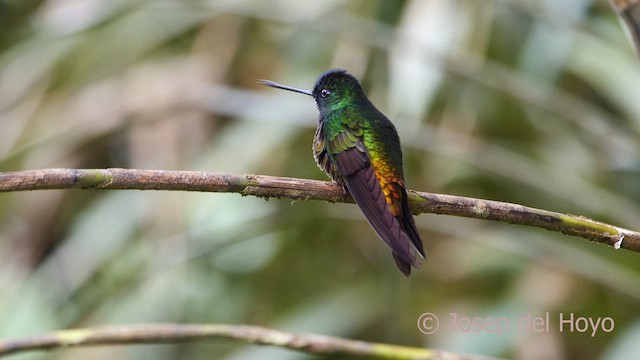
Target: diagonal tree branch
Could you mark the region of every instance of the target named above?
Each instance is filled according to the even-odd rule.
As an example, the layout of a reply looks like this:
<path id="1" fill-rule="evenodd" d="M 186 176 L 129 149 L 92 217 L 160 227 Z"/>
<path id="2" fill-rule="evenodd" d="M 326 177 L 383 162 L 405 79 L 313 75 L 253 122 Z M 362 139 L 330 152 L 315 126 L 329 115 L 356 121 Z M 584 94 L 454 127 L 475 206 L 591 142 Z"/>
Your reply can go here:
<path id="1" fill-rule="evenodd" d="M 256 175 L 237 175 L 201 172 L 123 169 L 48 169 L 12 172 L 0 172 L 0 192 L 53 189 L 170 190 L 212 192 L 228 192 L 267 198 L 271 197 L 298 200 L 319 200 L 333 202 L 353 202 L 349 195 L 345 195 L 338 184 L 323 181 Z M 618 248 L 623 248 L 640 253 L 640 233 L 580 216 L 559 213 L 503 202 L 449 195 L 409 191 L 412 209 L 415 214 L 426 213 L 442 214 L 498 221 L 514 224 L 533 226 L 582 238 Z"/>
<path id="2" fill-rule="evenodd" d="M 640 55 L 640 0 L 609 0 L 609 2 L 614 11 L 617 15 L 632 43 L 638 55 Z"/>
<path id="3" fill-rule="evenodd" d="M 218 339 L 233 339 L 255 344 L 278 346 L 317 355 L 355 357 L 365 357 L 370 359 L 419 360 L 473 360 L 490 359 L 482 356 L 462 355 L 444 351 L 351 340 L 316 334 L 297 334 L 262 327 L 243 325 L 199 324 L 151 324 L 149 325 L 120 325 L 58 331 L 28 338 L 0 341 L 0 356 L 38 350 L 45 350 L 75 346 L 109 345 L 122 344 L 158 344 L 200 341 Z"/>

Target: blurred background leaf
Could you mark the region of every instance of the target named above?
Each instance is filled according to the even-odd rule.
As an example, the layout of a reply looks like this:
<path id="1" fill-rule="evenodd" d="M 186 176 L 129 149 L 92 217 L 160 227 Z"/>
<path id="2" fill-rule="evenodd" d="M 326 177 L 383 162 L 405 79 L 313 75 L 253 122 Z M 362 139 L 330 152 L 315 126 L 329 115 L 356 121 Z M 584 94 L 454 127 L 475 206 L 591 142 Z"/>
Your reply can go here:
<path id="1" fill-rule="evenodd" d="M 407 182 L 410 188 L 514 202 L 550 210 L 583 215 L 637 230 L 640 217 L 640 66 L 607 2 L 583 0 L 421 0 L 225 1 L 221 0 L 161 1 L 52 0 L 35 2 L 0 1 L 0 171 L 56 167 L 99 168 L 120 167 L 248 173 L 327 179 L 314 163 L 310 147 L 318 116 L 311 99 L 261 87 L 255 80 L 265 78 L 308 89 L 320 73 L 332 67 L 344 67 L 361 79 L 369 96 L 397 125 L 403 144 Z M 620 359 L 636 357 L 640 299 L 640 267 L 637 255 L 544 231 L 468 219 L 429 215 L 416 218 L 430 258 L 407 280 L 398 273 L 387 251 L 353 205 L 246 198 L 237 195 L 137 192 L 49 191 L 0 195 L 0 337 L 19 337 L 56 329 L 115 323 L 189 322 L 246 323 L 288 330 L 523 359 Z M 18 356 L 23 359 L 131 358 L 307 359 L 303 354 L 222 341 L 218 343 L 76 349 Z M 551 313 L 550 332 L 494 334 L 453 331 L 449 314 L 519 318 L 525 315 L 541 316 Z M 570 333 L 557 331 L 559 313 L 615 319 L 612 333 Z M 444 330 L 426 337 L 415 325 L 424 311 L 439 315 Z"/>

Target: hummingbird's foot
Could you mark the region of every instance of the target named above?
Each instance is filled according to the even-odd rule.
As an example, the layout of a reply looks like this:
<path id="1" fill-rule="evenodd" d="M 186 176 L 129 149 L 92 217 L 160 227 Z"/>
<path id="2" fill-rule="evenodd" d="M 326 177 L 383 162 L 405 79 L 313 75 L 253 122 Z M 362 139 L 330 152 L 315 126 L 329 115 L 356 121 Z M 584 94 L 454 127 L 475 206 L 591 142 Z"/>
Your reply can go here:
<path id="1" fill-rule="evenodd" d="M 339 185 L 342 191 L 342 195 L 345 197 L 350 196 L 349 190 L 348 189 L 344 183 L 337 181 L 333 180 L 333 184 L 334 183 L 338 185 Z"/>

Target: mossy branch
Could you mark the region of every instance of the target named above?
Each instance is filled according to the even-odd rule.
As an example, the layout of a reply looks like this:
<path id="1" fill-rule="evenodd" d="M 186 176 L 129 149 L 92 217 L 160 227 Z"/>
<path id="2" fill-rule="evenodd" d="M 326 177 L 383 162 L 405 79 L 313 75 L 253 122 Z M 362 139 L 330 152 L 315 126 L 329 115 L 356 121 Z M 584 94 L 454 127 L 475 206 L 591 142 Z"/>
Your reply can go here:
<path id="1" fill-rule="evenodd" d="M 0 192 L 54 189 L 165 190 L 238 193 L 244 196 L 250 196 L 284 198 L 295 200 L 317 200 L 333 202 L 354 202 L 349 195 L 345 195 L 339 185 L 331 182 L 260 175 L 237 175 L 202 172 L 124 169 L 48 169 L 12 172 L 0 172 Z M 426 213 L 442 214 L 499 221 L 514 224 L 533 226 L 578 237 L 619 248 L 640 252 L 640 233 L 579 216 L 559 213 L 509 203 L 457 196 L 414 191 L 409 191 L 412 209 L 415 214 Z"/>
<path id="2" fill-rule="evenodd" d="M 216 339 L 232 339 L 254 344 L 277 346 L 319 355 L 352 358 L 385 359 L 404 360 L 477 360 L 490 358 L 472 355 L 461 355 L 444 351 L 351 340 L 315 334 L 298 334 L 261 327 L 244 325 L 200 324 L 151 324 L 147 325 L 130 325 L 106 326 L 91 328 L 64 330 L 27 338 L 0 341 L 0 356 L 30 351 L 82 346 L 129 344 L 157 344 L 208 341 Z"/>

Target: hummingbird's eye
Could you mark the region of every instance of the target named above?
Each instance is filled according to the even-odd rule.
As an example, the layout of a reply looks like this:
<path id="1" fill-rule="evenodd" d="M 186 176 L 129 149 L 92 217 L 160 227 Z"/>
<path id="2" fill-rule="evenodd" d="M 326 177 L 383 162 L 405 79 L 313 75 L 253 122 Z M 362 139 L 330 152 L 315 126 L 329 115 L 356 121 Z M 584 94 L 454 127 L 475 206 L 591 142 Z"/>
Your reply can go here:
<path id="1" fill-rule="evenodd" d="M 326 98 L 330 93 L 330 91 L 326 89 L 323 89 L 320 94 L 322 98 Z"/>

